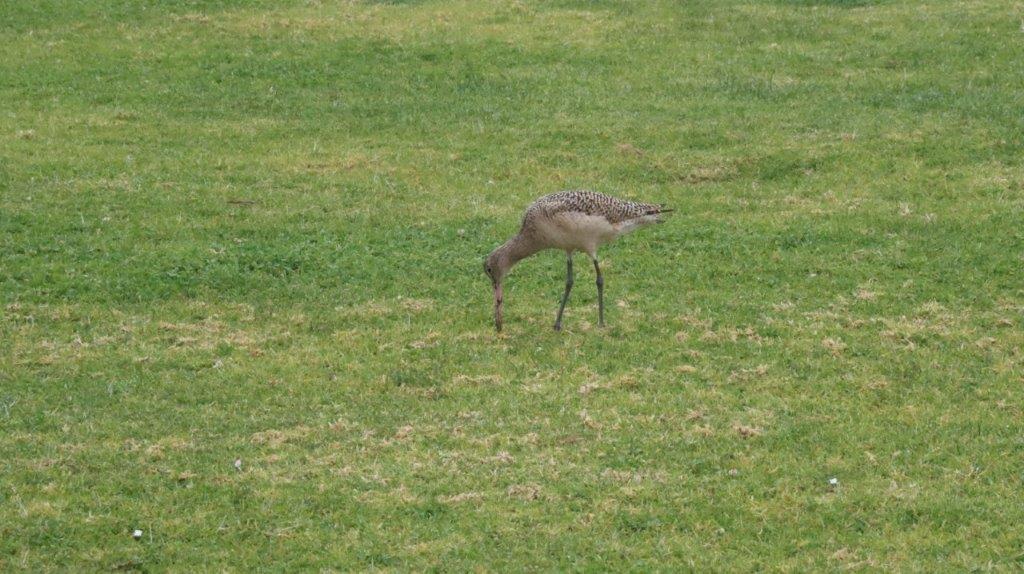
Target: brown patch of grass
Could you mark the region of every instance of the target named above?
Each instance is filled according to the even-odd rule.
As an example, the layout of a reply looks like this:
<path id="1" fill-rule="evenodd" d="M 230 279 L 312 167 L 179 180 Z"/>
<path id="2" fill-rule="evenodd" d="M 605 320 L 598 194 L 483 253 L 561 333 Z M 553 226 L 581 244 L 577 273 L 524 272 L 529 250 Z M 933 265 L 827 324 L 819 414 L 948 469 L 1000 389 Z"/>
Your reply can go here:
<path id="1" fill-rule="evenodd" d="M 646 481 L 651 481 L 661 483 L 665 481 L 666 476 L 664 472 L 634 471 L 619 470 L 607 468 L 601 474 L 602 478 L 616 482 L 623 483 L 638 483 Z"/>
<path id="2" fill-rule="evenodd" d="M 773 310 L 778 312 L 782 312 L 790 310 L 795 308 L 795 304 L 790 301 L 782 301 L 772 305 Z"/>
<path id="3" fill-rule="evenodd" d="M 729 374 L 729 379 L 735 381 L 744 382 L 765 376 L 768 372 L 769 368 L 767 364 L 761 364 L 754 368 L 750 369 L 738 369 Z"/>
<path id="4" fill-rule="evenodd" d="M 727 330 L 728 336 L 732 342 L 736 342 L 741 339 L 750 341 L 756 344 L 761 344 L 764 342 L 764 338 L 758 334 L 754 327 L 749 327 L 736 328 Z"/>
<path id="5" fill-rule="evenodd" d="M 620 154 L 624 155 L 636 157 L 644 156 L 644 151 L 636 147 L 630 143 L 620 143 L 615 146 L 617 150 Z"/>
<path id="6" fill-rule="evenodd" d="M 696 434 L 702 436 L 707 437 L 714 436 L 715 432 L 714 428 L 709 425 L 695 425 L 692 430 Z"/>
<path id="7" fill-rule="evenodd" d="M 506 451 L 500 451 L 494 456 L 489 459 L 490 462 L 496 464 L 510 464 L 514 462 L 514 458 L 511 454 Z"/>
<path id="8" fill-rule="evenodd" d="M 448 496 L 439 496 L 437 499 L 438 502 L 446 504 L 457 504 L 465 502 L 473 502 L 482 500 L 485 496 L 478 492 L 466 492 Z"/>
<path id="9" fill-rule="evenodd" d="M 396 439 L 401 440 L 405 439 L 411 435 L 414 431 L 414 427 L 410 425 L 405 425 L 397 430 L 394 436 Z"/>
<path id="10" fill-rule="evenodd" d="M 870 301 L 875 299 L 878 294 L 863 287 L 860 287 L 854 294 L 855 298 L 859 300 L 866 301 Z"/>
<path id="11" fill-rule="evenodd" d="M 579 443 L 583 439 L 578 435 L 567 435 L 558 438 L 554 443 L 560 446 L 570 445 Z"/>
<path id="12" fill-rule="evenodd" d="M 980 349 L 986 349 L 994 347 L 998 341 L 993 337 L 983 337 L 978 339 L 973 344 Z"/>
<path id="13" fill-rule="evenodd" d="M 865 385 L 866 388 L 873 390 L 879 390 L 887 388 L 891 384 L 888 380 L 884 378 L 880 378 L 867 382 Z"/>
<path id="14" fill-rule="evenodd" d="M 459 374 L 453 377 L 452 382 L 454 384 L 466 384 L 475 385 L 488 384 L 495 385 L 500 384 L 504 381 L 500 375 L 475 375 L 475 376 Z"/>
<path id="15" fill-rule="evenodd" d="M 427 310 L 432 309 L 434 305 L 434 301 L 430 299 L 415 299 L 399 298 L 400 302 L 400 306 L 408 311 L 415 312 L 421 312 Z"/>
<path id="16" fill-rule="evenodd" d="M 754 327 L 748 326 L 744 327 L 724 327 L 716 330 L 708 328 L 701 334 L 700 339 L 703 342 L 709 342 L 728 341 L 734 343 L 742 341 L 748 341 L 757 345 L 761 345 L 766 342 L 765 338 L 760 335 Z"/>
<path id="17" fill-rule="evenodd" d="M 828 350 L 833 356 L 840 356 L 847 347 L 845 343 L 839 339 L 835 338 L 826 338 L 822 340 L 822 346 Z"/>
<path id="18" fill-rule="evenodd" d="M 586 410 L 582 410 L 579 414 L 581 420 L 584 426 L 591 429 L 598 430 L 602 428 L 602 426 L 599 422 L 592 418 Z"/>
<path id="19" fill-rule="evenodd" d="M 536 484 L 519 484 L 517 485 L 511 485 L 507 490 L 507 495 L 512 498 L 529 501 L 536 500 L 540 497 L 541 491 L 541 487 Z"/>
<path id="20" fill-rule="evenodd" d="M 302 425 L 284 430 L 271 429 L 255 433 L 251 435 L 250 440 L 253 444 L 275 448 L 289 442 L 309 436 L 314 431 L 309 427 Z"/>
<path id="21" fill-rule="evenodd" d="M 761 436 L 763 433 L 763 429 L 759 427 L 745 425 L 740 423 L 734 423 L 731 428 L 741 437 L 745 439 Z"/>
<path id="22" fill-rule="evenodd" d="M 706 330 L 711 328 L 713 324 L 712 319 L 703 319 L 695 315 L 689 314 L 691 315 L 680 315 L 676 320 L 685 325 Z"/>
<path id="23" fill-rule="evenodd" d="M 414 349 L 420 350 L 421 349 L 430 348 L 438 345 L 440 341 L 440 334 L 431 330 L 423 339 L 411 342 L 409 346 Z"/>
<path id="24" fill-rule="evenodd" d="M 633 373 L 626 373 L 619 376 L 611 382 L 612 386 L 624 388 L 637 388 L 640 384 L 640 378 L 641 376 L 646 380 L 650 379 L 653 375 L 653 371 L 649 369 L 644 369 L 641 374 Z"/>
<path id="25" fill-rule="evenodd" d="M 163 458 L 165 451 L 183 451 L 193 448 L 194 444 L 190 441 L 177 437 L 170 437 L 161 440 L 146 447 L 144 453 L 153 460 L 159 460 Z"/>
<path id="26" fill-rule="evenodd" d="M 534 432 L 530 432 L 517 439 L 517 443 L 533 446 L 538 445 L 540 436 Z"/>
<path id="27" fill-rule="evenodd" d="M 255 335 L 247 331 L 235 329 L 229 329 L 227 325 L 215 317 L 209 317 L 195 323 L 181 323 L 159 322 L 157 326 L 159 330 L 170 334 L 169 340 L 174 346 L 189 349 L 211 350 L 223 343 L 236 347 L 254 356 L 262 355 L 263 351 L 260 346 L 267 341 L 267 337 Z M 289 332 L 285 331 L 277 334 L 278 338 L 290 336 Z"/>

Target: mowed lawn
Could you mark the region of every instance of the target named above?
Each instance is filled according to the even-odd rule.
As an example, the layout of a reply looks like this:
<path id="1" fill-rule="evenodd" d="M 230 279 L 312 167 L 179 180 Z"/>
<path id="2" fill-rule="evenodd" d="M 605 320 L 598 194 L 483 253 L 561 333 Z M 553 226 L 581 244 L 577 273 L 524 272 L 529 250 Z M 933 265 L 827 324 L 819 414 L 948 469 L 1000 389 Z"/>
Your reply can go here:
<path id="1" fill-rule="evenodd" d="M 619 1 L 226 2 L 12 0 L 0 7 L 0 571 L 486 570 L 1020 570 L 1024 565 L 1024 11 L 1013 1 Z M 506 330 L 496 336 L 482 258 L 517 229 L 522 209 L 540 195 L 574 187 L 674 206 L 669 222 L 624 238 L 603 250 L 609 327 L 599 330 L 593 271 L 582 257 L 562 333 L 551 330 L 564 279 L 564 255 L 550 250 L 519 264 L 506 283 Z"/>

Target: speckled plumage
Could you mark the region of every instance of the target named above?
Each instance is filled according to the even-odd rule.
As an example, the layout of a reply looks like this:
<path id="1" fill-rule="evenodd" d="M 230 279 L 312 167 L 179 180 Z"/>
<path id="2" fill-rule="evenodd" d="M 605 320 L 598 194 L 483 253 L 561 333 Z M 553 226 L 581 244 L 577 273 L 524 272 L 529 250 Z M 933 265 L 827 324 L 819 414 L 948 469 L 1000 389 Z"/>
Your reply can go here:
<path id="1" fill-rule="evenodd" d="M 656 215 L 666 210 L 660 205 L 621 200 L 598 192 L 583 190 L 571 190 L 554 193 L 540 198 L 528 207 L 524 216 L 524 225 L 536 216 L 549 217 L 561 212 L 579 212 L 587 215 L 602 217 L 612 225 L 644 216 Z"/>
<path id="2" fill-rule="evenodd" d="M 662 214 L 671 211 L 660 205 L 623 200 L 593 191 L 578 190 L 560 192 L 541 197 L 526 209 L 519 232 L 490 254 L 484 264 L 485 271 L 492 281 L 495 293 L 495 325 L 500 332 L 502 323 L 502 281 L 510 269 L 519 261 L 541 250 L 548 249 L 561 249 L 567 253 L 567 278 L 566 287 L 555 323 L 555 330 L 561 329 L 561 317 L 573 283 L 572 254 L 576 251 L 586 252 L 593 262 L 597 278 L 599 309 L 599 324 L 603 325 L 604 310 L 603 299 L 603 280 L 597 256 L 599 246 L 642 226 L 660 222 Z"/>
<path id="3" fill-rule="evenodd" d="M 568 252 L 583 251 L 596 260 L 596 253 L 599 246 L 635 229 L 659 221 L 659 215 L 666 210 L 658 205 L 623 200 L 593 191 L 564 191 L 541 197 L 526 209 L 519 234 L 522 243 L 539 247 L 561 249 Z"/>

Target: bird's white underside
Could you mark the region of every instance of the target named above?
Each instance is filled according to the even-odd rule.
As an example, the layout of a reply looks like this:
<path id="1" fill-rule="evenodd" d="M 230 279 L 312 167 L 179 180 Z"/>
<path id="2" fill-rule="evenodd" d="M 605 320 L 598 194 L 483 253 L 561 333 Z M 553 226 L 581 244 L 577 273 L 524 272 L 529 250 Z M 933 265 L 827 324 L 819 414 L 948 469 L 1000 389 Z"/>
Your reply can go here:
<path id="1" fill-rule="evenodd" d="M 647 215 L 613 224 L 603 217 L 577 212 L 562 212 L 538 222 L 538 233 L 549 245 L 570 252 L 579 250 L 586 253 L 592 258 L 596 258 L 596 253 L 599 246 L 634 230 L 657 221 L 656 215 Z"/>

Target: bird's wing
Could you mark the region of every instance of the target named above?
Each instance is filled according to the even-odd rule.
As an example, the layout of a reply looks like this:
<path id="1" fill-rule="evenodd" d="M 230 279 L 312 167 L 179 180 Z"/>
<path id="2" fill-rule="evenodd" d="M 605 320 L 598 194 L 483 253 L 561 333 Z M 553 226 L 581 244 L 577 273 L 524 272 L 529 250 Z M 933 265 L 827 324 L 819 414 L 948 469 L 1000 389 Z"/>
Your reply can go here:
<path id="1" fill-rule="evenodd" d="M 549 195 L 538 200 L 531 208 L 542 212 L 549 216 L 564 212 L 579 212 L 587 215 L 602 217 L 612 224 L 616 224 L 645 216 L 655 215 L 671 211 L 659 205 L 622 200 L 596 192 L 588 191 L 567 191 Z"/>

